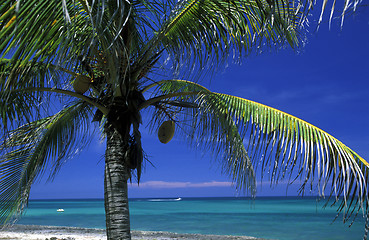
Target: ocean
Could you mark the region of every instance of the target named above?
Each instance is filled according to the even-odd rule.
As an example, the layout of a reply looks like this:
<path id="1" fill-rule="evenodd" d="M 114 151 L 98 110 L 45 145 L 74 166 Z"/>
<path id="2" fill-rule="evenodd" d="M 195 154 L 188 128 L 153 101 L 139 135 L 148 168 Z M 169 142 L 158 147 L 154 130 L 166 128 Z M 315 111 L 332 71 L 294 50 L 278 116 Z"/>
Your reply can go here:
<path id="1" fill-rule="evenodd" d="M 363 239 L 365 221 L 361 214 L 358 215 L 353 225 L 349 228 L 350 222 L 343 224 L 341 215 L 335 222 L 337 206 L 323 208 L 325 201 L 318 201 L 313 197 L 298 198 L 294 197 L 259 197 L 253 200 L 246 198 L 216 198 L 130 199 L 131 228 L 135 230 L 152 231 L 166 231 L 170 232 L 227 235 L 241 235 L 272 239 L 289 240 L 330 240 L 348 240 Z M 80 199 L 78 200 L 31 200 L 25 213 L 18 222 L 20 224 L 37 225 L 68 226 L 90 228 L 105 228 L 104 204 L 102 199 Z M 56 211 L 63 208 L 64 212 Z"/>

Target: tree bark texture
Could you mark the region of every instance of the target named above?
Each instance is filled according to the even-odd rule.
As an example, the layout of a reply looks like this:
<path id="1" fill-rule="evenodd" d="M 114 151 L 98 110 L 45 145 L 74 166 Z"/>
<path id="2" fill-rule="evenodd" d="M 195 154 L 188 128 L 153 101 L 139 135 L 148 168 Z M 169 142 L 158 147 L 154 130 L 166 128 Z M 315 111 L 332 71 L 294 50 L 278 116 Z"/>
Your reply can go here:
<path id="1" fill-rule="evenodd" d="M 128 198 L 128 189 L 127 182 L 130 176 L 129 170 L 124 163 L 125 147 L 124 141 L 118 132 L 112 128 L 107 128 L 107 146 L 105 158 L 105 168 L 104 191 L 105 207 L 107 240 L 131 240 Z"/>

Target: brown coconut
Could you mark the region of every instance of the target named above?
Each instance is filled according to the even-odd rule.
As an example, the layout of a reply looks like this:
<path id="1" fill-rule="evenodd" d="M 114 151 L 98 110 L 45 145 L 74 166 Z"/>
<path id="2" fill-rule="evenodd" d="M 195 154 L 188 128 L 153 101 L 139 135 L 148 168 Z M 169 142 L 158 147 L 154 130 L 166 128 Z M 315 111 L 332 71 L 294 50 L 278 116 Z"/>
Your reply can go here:
<path id="1" fill-rule="evenodd" d="M 91 81 L 91 78 L 82 75 L 78 75 L 75 79 L 73 83 L 73 87 L 75 92 L 78 93 L 83 94 L 89 89 Z"/>
<path id="2" fill-rule="evenodd" d="M 165 144 L 167 143 L 173 138 L 175 130 L 175 125 L 174 121 L 169 120 L 164 122 L 163 122 L 161 126 L 159 128 L 158 133 L 158 137 L 160 141 L 160 142 Z"/>

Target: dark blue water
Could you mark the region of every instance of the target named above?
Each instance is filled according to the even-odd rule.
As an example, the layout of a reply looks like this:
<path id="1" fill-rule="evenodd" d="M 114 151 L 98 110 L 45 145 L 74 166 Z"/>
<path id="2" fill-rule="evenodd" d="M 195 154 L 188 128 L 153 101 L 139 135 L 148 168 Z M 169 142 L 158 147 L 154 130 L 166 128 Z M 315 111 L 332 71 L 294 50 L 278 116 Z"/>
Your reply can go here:
<path id="1" fill-rule="evenodd" d="M 349 229 L 349 224 L 343 224 L 340 217 L 332 223 L 336 215 L 336 207 L 321 208 L 325 202 L 317 202 L 315 198 L 298 198 L 262 197 L 254 200 L 243 198 L 184 198 L 180 200 L 172 199 L 136 199 L 130 200 L 131 225 L 134 230 L 165 231 L 183 233 L 217 234 L 224 235 L 243 235 L 275 239 L 292 240 L 298 239 L 333 240 L 362 239 L 365 221 L 360 214 Z M 29 203 L 28 210 L 18 223 L 23 224 L 66 226 L 96 228 L 105 228 L 105 221 L 103 200 L 34 200 Z M 56 212 L 60 208 L 64 209 L 64 212 Z"/>

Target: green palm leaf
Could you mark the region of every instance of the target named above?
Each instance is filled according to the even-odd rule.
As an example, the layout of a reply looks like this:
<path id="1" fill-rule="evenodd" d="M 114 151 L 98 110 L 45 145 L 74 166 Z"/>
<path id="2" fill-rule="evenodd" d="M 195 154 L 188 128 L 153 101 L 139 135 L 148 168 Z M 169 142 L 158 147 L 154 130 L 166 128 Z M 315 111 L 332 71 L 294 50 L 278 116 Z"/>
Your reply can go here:
<path id="1" fill-rule="evenodd" d="M 250 136 L 248 149 L 251 156 L 256 157 L 261 155 L 262 159 L 262 172 L 270 172 L 271 181 L 277 183 L 288 175 L 302 180 L 300 191 L 303 193 L 308 183 L 312 189 L 314 185 L 318 185 L 320 193 L 323 197 L 326 190 L 330 193 L 328 199 L 335 198 L 335 203 L 340 201 L 339 212 L 344 211 L 344 220 L 347 220 L 357 208 L 357 214 L 360 209 L 367 209 L 368 199 L 367 187 L 369 165 L 367 161 L 334 137 L 320 129 L 298 118 L 268 106 L 248 100 L 224 94 L 217 94 L 221 100 L 228 102 L 227 103 L 231 116 L 239 121 L 238 127 L 242 133 L 246 131 L 244 126 L 250 125 L 254 131 Z M 298 169 L 294 170 L 294 167 L 299 164 Z M 326 186 L 331 185 L 329 190 Z"/>
<path id="2" fill-rule="evenodd" d="M 175 44 L 169 44 L 183 46 L 188 44 L 193 46 L 194 50 L 198 48 L 198 43 L 203 42 L 206 50 L 210 53 L 215 53 L 218 57 L 218 51 L 224 51 L 234 44 L 240 52 L 243 48 L 249 51 L 254 45 L 256 41 L 255 38 L 263 38 L 273 40 L 274 42 L 286 40 L 293 46 L 298 44 L 295 31 L 298 23 L 295 19 L 298 15 L 290 8 L 281 4 L 280 8 L 273 10 L 267 2 L 257 1 L 206 1 L 193 0 L 181 2 L 179 10 L 174 13 L 162 31 L 166 37 L 164 41 L 175 41 Z"/>
<path id="3" fill-rule="evenodd" d="M 23 60 L 27 63 L 31 58 L 40 59 L 49 59 L 50 61 L 60 54 L 65 54 L 66 50 L 60 49 L 63 43 L 72 47 L 66 40 L 69 35 L 67 31 L 72 28 L 76 29 L 78 26 L 82 27 L 83 18 L 80 12 L 82 8 L 70 1 L 63 4 L 64 1 L 24 1 L 20 2 L 16 1 L 8 1 L 2 7 L 0 13 L 2 21 L 0 28 L 0 37 L 5 40 L 0 44 L 0 53 L 4 56 L 12 50 L 16 50 L 12 55 L 12 60 Z M 70 15 L 66 9 L 73 13 L 72 18 L 68 17 Z M 74 24 L 69 29 L 66 23 Z M 55 52 L 59 49 L 59 53 Z"/>
<path id="4" fill-rule="evenodd" d="M 71 90 L 73 81 L 79 74 L 56 66 L 52 64 L 46 64 L 41 62 L 31 61 L 23 65 L 14 64 L 10 59 L 0 58 L 0 116 L 2 123 L 2 128 L 6 130 L 8 125 L 14 126 L 14 124 L 21 125 L 39 118 L 42 110 L 46 111 L 50 104 L 56 102 L 55 93 L 62 94 L 82 99 L 91 105 L 99 108 L 102 112 L 107 113 L 106 108 L 94 99 L 75 92 Z M 92 96 L 95 93 L 91 92 Z"/>
<path id="5" fill-rule="evenodd" d="M 100 47 L 106 49 L 105 55 L 106 69 L 117 69 L 117 64 L 121 62 L 116 54 L 116 50 L 122 51 L 126 47 L 119 41 L 115 41 L 117 34 L 121 31 L 126 15 L 119 14 L 115 14 L 115 19 L 122 24 L 117 30 L 108 15 L 115 12 L 109 12 L 102 15 L 100 12 L 101 5 L 95 4 L 88 6 L 85 1 L 40 1 L 9 1 L 0 8 L 0 38 L 4 39 L 0 45 L 0 56 L 4 57 L 10 55 L 15 68 L 27 64 L 32 60 L 39 62 L 52 63 L 70 69 L 75 67 L 75 63 L 89 56 L 92 58 L 98 56 Z M 117 73 L 112 70 L 111 74 L 115 77 Z M 110 10 L 115 7 L 108 5 Z M 119 7 L 113 11 L 122 10 Z M 113 42 L 115 45 L 111 46 Z"/>
<path id="6" fill-rule="evenodd" d="M 0 58 L 0 90 L 1 88 L 0 97 L 0 116 L 3 129 L 7 129 L 8 124 L 12 125 L 16 123 L 19 125 L 23 124 L 37 118 L 40 108 L 40 102 L 46 102 L 42 95 L 42 92 L 35 91 L 31 92 L 22 90 L 29 88 L 35 88 L 39 89 L 50 85 L 53 87 L 60 85 L 50 81 L 53 77 L 57 78 L 59 75 L 52 66 L 45 64 L 35 62 L 26 64 L 22 66 L 15 66 L 18 64 L 13 64 L 10 59 Z M 46 98 L 47 101 L 50 98 Z"/>
<path id="7" fill-rule="evenodd" d="M 30 87 L 43 87 L 47 86 L 58 87 L 62 85 L 56 81 L 52 81 L 53 77 L 57 78 L 60 77 L 57 70 L 55 66 L 51 64 L 46 64 L 42 62 L 32 61 L 25 62 L 20 65 L 20 61 L 15 61 L 15 62 L 10 59 L 4 58 L 0 58 L 0 85 L 4 92 L 8 89 L 18 89 Z"/>
<path id="8" fill-rule="evenodd" d="M 91 139 L 88 135 L 88 119 L 91 115 L 91 111 L 90 106 L 82 102 L 77 102 L 53 115 L 24 125 L 10 132 L 8 137 L 4 139 L 0 147 L 1 152 L 0 163 L 0 200 L 2 203 L 0 207 L 0 221 L 2 224 L 10 220 L 11 216 L 21 213 L 27 203 L 31 184 L 44 173 L 47 165 L 51 163 L 52 171 L 49 178 L 52 179 L 66 160 L 86 145 Z"/>
<path id="9" fill-rule="evenodd" d="M 144 56 L 139 64 L 143 64 L 158 49 L 166 49 L 173 57 L 173 61 L 177 63 L 185 61 L 195 63 L 200 62 L 199 70 L 208 63 L 212 65 L 218 64 L 227 58 L 230 53 L 236 54 L 239 58 L 245 51 L 247 55 L 255 47 L 270 43 L 275 44 L 283 44 L 285 40 L 293 47 L 297 46 L 299 41 L 297 31 L 300 12 L 293 8 L 288 4 L 280 4 L 277 9 L 270 5 L 264 1 L 225 0 L 220 1 L 206 0 L 190 0 L 176 2 L 171 13 L 163 24 L 161 29 L 156 30 L 158 33 L 149 41 L 143 51 Z"/>
<path id="10" fill-rule="evenodd" d="M 176 113 L 189 111 L 189 103 L 195 104 L 191 108 L 193 119 L 193 124 L 189 128 L 198 133 L 197 138 L 186 132 L 196 143 L 205 138 L 205 147 L 213 147 L 213 151 L 218 151 L 232 147 L 238 150 L 230 154 L 243 151 L 243 142 L 240 137 L 248 136 L 248 143 L 245 152 L 254 167 L 260 164 L 262 173 L 268 172 L 273 183 L 288 178 L 293 180 L 298 178 L 302 179 L 300 192 L 304 192 L 306 185 L 313 186 L 317 184 L 322 195 L 328 190 L 330 199 L 334 195 L 336 203 L 341 198 L 341 204 L 338 209 L 344 212 L 345 219 L 349 218 L 355 209 L 365 208 L 368 201 L 367 192 L 367 184 L 369 164 L 356 153 L 334 137 L 320 129 L 296 117 L 265 105 L 249 100 L 229 95 L 212 92 L 196 83 L 180 80 L 163 81 L 147 86 L 144 92 L 157 85 L 153 93 L 155 97 L 149 99 L 142 106 L 154 105 L 157 109 L 156 119 L 162 119 L 169 113 L 170 117 Z M 236 174 L 236 181 L 239 187 L 240 176 Z M 171 110 L 174 100 L 176 103 L 177 109 Z M 237 132 L 235 139 L 227 139 Z M 179 120 L 179 124 L 190 120 L 183 118 L 186 120 Z M 243 173 L 248 178 L 254 176 Z M 226 167 L 227 172 L 235 174 Z M 158 113 L 163 113 L 160 118 Z M 213 138 L 213 142 L 207 140 Z M 260 163 L 255 161 L 261 159 Z M 330 184 L 330 189 L 326 188 Z"/>
<path id="11" fill-rule="evenodd" d="M 236 124 L 229 114 L 225 107 L 225 102 L 221 101 L 218 97 L 202 86 L 191 82 L 178 80 L 164 81 L 157 83 L 158 87 L 157 94 L 161 94 L 166 97 L 161 101 L 156 101 L 152 122 L 152 128 L 156 127 L 168 118 L 176 121 L 180 131 L 193 147 L 197 149 L 200 147 L 206 150 L 211 150 L 215 158 L 219 158 L 224 173 L 230 176 L 238 189 L 243 190 L 255 195 L 256 186 L 254 168 L 243 143 L 243 139 L 239 133 Z M 172 95 L 172 98 L 168 98 L 167 95 Z M 148 87 L 145 91 L 156 84 Z"/>

